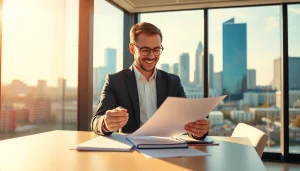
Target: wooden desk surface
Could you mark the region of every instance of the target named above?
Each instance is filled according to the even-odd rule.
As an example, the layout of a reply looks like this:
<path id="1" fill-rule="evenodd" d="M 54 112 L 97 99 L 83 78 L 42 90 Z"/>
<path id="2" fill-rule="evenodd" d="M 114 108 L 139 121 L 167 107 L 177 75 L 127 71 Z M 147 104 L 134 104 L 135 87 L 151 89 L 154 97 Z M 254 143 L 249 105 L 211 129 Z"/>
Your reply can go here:
<path id="1" fill-rule="evenodd" d="M 52 131 L 44 133 L 0 141 L 0 171 L 20 170 L 41 171 L 57 171 L 61 170 L 65 171 L 69 170 L 74 171 L 102 170 L 100 171 L 110 170 L 114 171 L 123 170 L 165 170 L 169 171 L 182 170 L 194 170 L 217 171 L 262 171 L 266 170 L 261 160 L 247 138 L 215 137 L 210 137 L 221 143 L 219 146 L 206 146 L 196 147 L 200 150 L 208 153 L 212 156 L 202 157 L 183 157 L 159 159 L 147 159 L 141 154 L 134 150 L 130 152 L 79 152 L 75 150 L 69 150 L 78 144 L 96 137 L 94 133 L 90 132 L 68 131 Z"/>

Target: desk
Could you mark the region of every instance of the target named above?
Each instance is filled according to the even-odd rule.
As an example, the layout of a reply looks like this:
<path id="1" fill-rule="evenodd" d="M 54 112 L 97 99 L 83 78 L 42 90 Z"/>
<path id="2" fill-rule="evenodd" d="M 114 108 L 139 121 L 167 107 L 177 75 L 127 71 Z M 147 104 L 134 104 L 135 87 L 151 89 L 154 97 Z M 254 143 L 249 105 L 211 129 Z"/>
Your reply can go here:
<path id="1" fill-rule="evenodd" d="M 70 131 L 52 131 L 49 132 L 0 141 L 0 171 L 20 170 L 41 171 L 57 171 L 61 170 L 66 171 L 77 171 L 99 170 L 104 171 L 109 170 L 113 171 L 124 170 L 164 170 L 168 171 L 187 170 L 223 171 L 264 171 L 265 168 L 261 160 L 247 138 L 217 137 L 210 137 L 221 143 L 219 146 L 201 146 L 196 148 L 212 155 L 205 157 L 184 157 L 160 159 L 147 159 L 141 154 L 134 150 L 130 152 L 79 152 L 75 150 L 68 150 L 72 147 L 74 147 L 78 144 L 96 137 L 94 133 L 90 132 Z"/>

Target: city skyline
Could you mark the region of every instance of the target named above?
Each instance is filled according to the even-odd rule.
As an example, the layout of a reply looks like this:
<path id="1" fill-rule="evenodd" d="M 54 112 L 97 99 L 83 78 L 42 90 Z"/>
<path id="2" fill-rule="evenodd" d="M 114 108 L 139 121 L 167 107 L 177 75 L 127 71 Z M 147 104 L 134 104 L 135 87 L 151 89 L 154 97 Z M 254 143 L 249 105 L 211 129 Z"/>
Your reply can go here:
<path id="1" fill-rule="evenodd" d="M 51 13 L 45 13 L 30 20 L 34 14 L 41 11 L 34 10 L 27 15 L 31 26 L 39 23 L 40 28 L 46 17 L 50 20 L 60 22 L 59 18 L 65 18 L 66 30 L 65 43 L 65 59 L 54 58 L 40 55 L 48 44 L 39 43 L 49 39 L 44 36 L 53 34 L 44 34 L 48 30 L 42 28 L 43 32 L 34 30 L 28 31 L 29 28 L 24 28 L 20 34 L 25 35 L 32 32 L 42 36 L 35 36 L 34 43 L 34 47 L 41 50 L 33 56 L 28 53 L 33 49 L 26 46 L 24 42 L 29 37 L 24 37 L 25 40 L 18 38 L 19 43 L 14 42 L 13 46 L 6 35 L 14 35 L 17 37 L 22 37 L 13 33 L 20 27 L 16 27 L 12 24 L 21 22 L 24 15 L 21 15 L 26 8 L 30 8 L 35 1 L 31 0 L 24 5 L 24 9 L 16 8 L 15 1 L 4 1 L 5 7 L 3 17 L 3 60 L 2 83 L 8 83 L 15 79 L 20 79 L 30 85 L 34 85 L 35 81 L 39 79 L 45 79 L 49 80 L 49 85 L 55 85 L 56 76 L 52 71 L 58 72 L 66 78 L 69 86 L 77 87 L 77 51 L 78 41 L 77 37 L 74 33 L 78 31 L 76 18 L 73 17 L 78 15 L 78 4 L 73 1 L 66 0 L 67 7 L 65 17 L 62 17 L 65 10 L 62 10 L 63 2 L 59 1 L 51 6 L 61 10 L 61 12 L 54 15 Z M 279 15 L 280 10 L 279 6 L 266 6 L 264 7 L 248 7 L 228 9 L 219 9 L 209 10 L 210 17 L 209 28 L 209 53 L 214 54 L 215 60 L 214 72 L 218 72 L 222 71 L 221 47 L 221 33 L 221 24 L 226 18 L 235 17 L 238 22 L 244 22 L 249 24 L 248 28 L 250 36 L 248 42 L 249 49 L 248 53 L 248 68 L 253 68 L 257 70 L 257 85 L 264 85 L 269 84 L 273 76 L 272 66 L 269 61 L 274 59 L 280 56 L 280 28 Z M 164 35 L 164 43 L 165 50 L 161 58 L 160 63 L 166 63 L 168 60 L 170 65 L 174 65 L 173 58 L 178 56 L 183 52 L 188 52 L 192 58 L 195 56 L 194 50 L 200 39 L 203 43 L 203 10 L 195 10 L 193 11 L 166 12 L 161 17 L 160 13 L 149 13 L 141 15 L 141 21 L 146 21 L 151 22 L 160 27 Z M 99 1 L 95 1 L 95 5 L 94 50 L 94 67 L 103 65 L 103 51 L 105 48 L 112 47 L 117 49 L 117 70 L 122 69 L 123 32 L 122 28 L 123 24 L 122 20 L 123 16 L 122 12 L 106 2 Z M 300 56 L 300 49 L 296 47 L 300 36 L 297 32 L 300 27 L 299 22 L 291 22 L 289 29 L 289 35 L 294 35 L 289 37 L 289 56 Z M 289 21 L 296 21 L 300 14 L 299 12 L 300 6 L 293 5 L 288 7 L 289 15 Z M 38 72 L 34 72 L 25 66 L 32 65 L 26 61 L 34 61 L 39 64 L 35 68 Z M 190 67 L 190 80 L 193 80 L 194 76 L 195 64 L 191 62 Z M 20 72 L 13 72 L 12 68 L 4 67 L 7 66 L 16 66 Z M 36 4 L 36 6 L 45 6 L 42 1 Z M 266 63 L 266 66 L 257 64 L 257 60 L 261 63 Z M 262 69 L 267 69 L 269 73 L 264 73 Z M 23 46 L 23 50 L 15 51 L 15 49 L 19 49 Z M 261 44 L 253 44 L 253 42 L 261 42 Z M 112 20 L 107 20 L 108 14 Z M 49 67 L 47 61 L 52 61 Z M 160 21 L 155 19 L 160 16 Z M 182 30 L 190 30 L 183 33 Z M 104 44 L 100 40 L 106 40 Z M 22 60 L 27 59 L 23 62 L 17 62 Z M 175 29 L 170 30 L 170 26 Z M 54 49 L 58 53 L 59 49 Z M 26 75 L 31 75 L 31 77 L 26 77 Z M 15 47 L 13 49 L 7 46 Z"/>

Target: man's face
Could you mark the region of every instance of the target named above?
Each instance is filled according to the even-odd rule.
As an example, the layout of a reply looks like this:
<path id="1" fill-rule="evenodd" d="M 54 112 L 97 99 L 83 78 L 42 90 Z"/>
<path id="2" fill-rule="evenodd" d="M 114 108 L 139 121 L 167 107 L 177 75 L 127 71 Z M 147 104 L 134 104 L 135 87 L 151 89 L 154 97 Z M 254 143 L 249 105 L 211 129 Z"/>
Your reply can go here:
<path id="1" fill-rule="evenodd" d="M 156 65 L 160 57 L 161 45 L 161 40 L 159 35 L 149 35 L 143 33 L 139 35 L 135 44 L 129 44 L 130 51 L 134 56 L 136 66 L 137 65 L 143 70 L 147 72 L 151 72 L 154 71 Z M 152 49 L 151 51 L 149 50 Z"/>

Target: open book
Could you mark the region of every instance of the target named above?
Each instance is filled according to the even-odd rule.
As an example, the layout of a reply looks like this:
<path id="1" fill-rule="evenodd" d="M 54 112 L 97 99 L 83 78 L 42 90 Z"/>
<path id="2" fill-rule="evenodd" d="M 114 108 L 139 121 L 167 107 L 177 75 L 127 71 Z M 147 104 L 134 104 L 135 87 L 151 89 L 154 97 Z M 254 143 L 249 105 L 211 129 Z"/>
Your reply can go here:
<path id="1" fill-rule="evenodd" d="M 165 137 L 149 136 L 127 136 L 127 140 L 131 142 L 137 149 L 156 149 L 175 148 L 187 148 L 188 146 L 186 142 L 184 141 L 183 141 L 169 137 Z"/>

